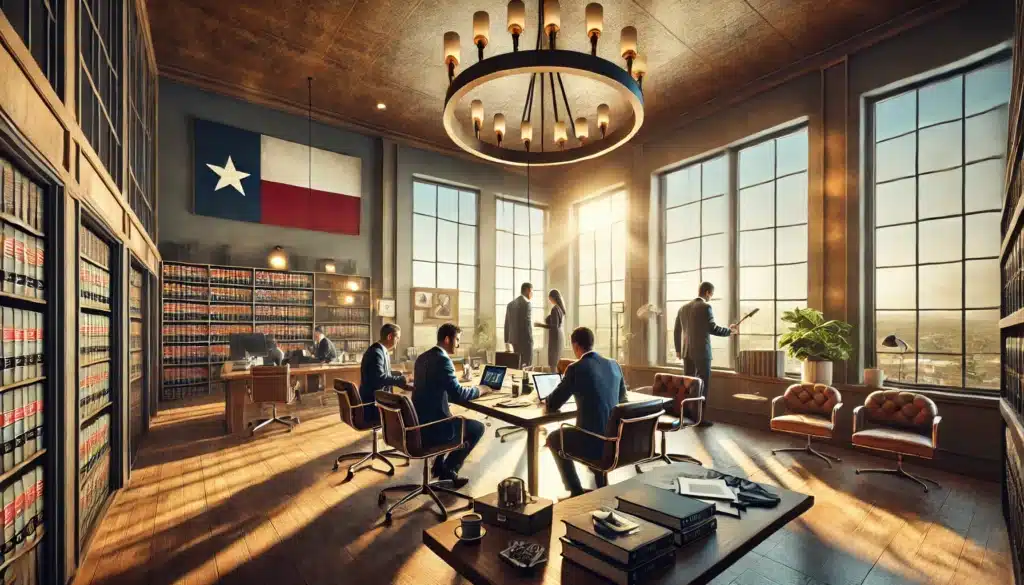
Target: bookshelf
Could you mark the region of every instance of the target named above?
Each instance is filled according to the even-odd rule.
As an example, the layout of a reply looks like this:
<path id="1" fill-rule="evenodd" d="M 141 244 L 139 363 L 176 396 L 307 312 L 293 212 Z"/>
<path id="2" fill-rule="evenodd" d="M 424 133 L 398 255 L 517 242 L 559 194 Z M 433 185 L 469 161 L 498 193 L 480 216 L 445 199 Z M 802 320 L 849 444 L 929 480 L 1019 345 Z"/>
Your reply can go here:
<path id="1" fill-rule="evenodd" d="M 133 258 L 129 268 L 128 309 L 129 338 L 128 351 L 129 373 L 128 395 L 129 454 L 130 462 L 134 462 L 142 435 L 148 429 L 149 379 L 147 363 L 150 332 L 148 324 L 149 291 L 150 273 L 146 271 L 142 264 Z"/>
<path id="2" fill-rule="evenodd" d="M 0 155 L 0 187 L 2 194 L 0 213 L 0 235 L 2 254 L 0 265 L 0 323 L 3 331 L 0 349 L 0 402 L 2 406 L 2 448 L 0 459 L 0 507 L 3 511 L 3 536 L 0 546 L 0 573 L 6 582 L 9 572 L 40 580 L 41 563 L 37 552 L 45 534 L 44 500 L 53 501 L 43 486 L 55 485 L 52 453 L 48 453 L 44 436 L 52 436 L 52 429 L 45 429 L 46 412 L 54 412 L 50 406 L 54 383 L 48 376 L 49 356 L 53 355 L 53 342 L 47 334 L 54 324 L 53 306 L 48 301 L 53 269 L 46 261 L 46 251 L 54 249 L 49 204 L 54 190 L 37 179 L 24 173 L 16 164 Z"/>
<path id="3" fill-rule="evenodd" d="M 313 343 L 313 329 L 320 324 L 339 350 L 355 358 L 361 355 L 371 344 L 372 294 L 369 277 L 316 272 L 276 271 L 256 268 L 165 262 L 162 275 L 162 354 L 163 376 L 160 395 L 161 401 L 171 401 L 224 389 L 219 379 L 220 366 L 229 358 L 228 338 L 235 333 L 265 333 L 274 335 L 283 351 L 308 348 Z"/>

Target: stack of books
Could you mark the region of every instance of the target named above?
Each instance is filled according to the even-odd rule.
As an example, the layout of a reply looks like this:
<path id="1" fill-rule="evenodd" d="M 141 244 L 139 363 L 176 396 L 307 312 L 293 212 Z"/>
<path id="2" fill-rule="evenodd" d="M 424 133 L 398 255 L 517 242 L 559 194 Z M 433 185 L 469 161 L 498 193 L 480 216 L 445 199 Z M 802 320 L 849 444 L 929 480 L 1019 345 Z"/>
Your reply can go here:
<path id="1" fill-rule="evenodd" d="M 644 484 L 618 497 L 618 510 L 672 530 L 674 541 L 677 546 L 684 546 L 713 534 L 717 529 L 716 508 L 714 504 Z"/>
<path id="2" fill-rule="evenodd" d="M 563 566 L 569 571 L 579 573 L 581 577 L 569 581 L 590 582 L 584 575 L 592 573 L 619 585 L 636 585 L 674 565 L 675 549 L 672 531 L 656 524 L 617 512 L 616 516 L 627 523 L 633 523 L 637 526 L 629 531 L 616 534 L 603 528 L 594 520 L 592 511 L 562 520 L 566 525 L 566 536 L 561 539 Z"/>

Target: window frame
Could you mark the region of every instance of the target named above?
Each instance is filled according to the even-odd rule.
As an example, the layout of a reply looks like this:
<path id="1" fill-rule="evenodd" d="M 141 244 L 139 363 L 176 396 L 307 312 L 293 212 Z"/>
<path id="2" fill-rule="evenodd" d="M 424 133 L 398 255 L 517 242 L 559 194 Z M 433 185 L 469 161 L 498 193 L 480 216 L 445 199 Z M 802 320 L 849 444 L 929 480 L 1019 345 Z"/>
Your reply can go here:
<path id="1" fill-rule="evenodd" d="M 75 67 L 77 120 L 87 141 L 116 185 L 123 190 L 125 180 L 123 166 L 125 153 L 124 116 L 124 87 L 125 63 L 122 57 L 126 41 L 123 34 L 125 14 L 123 3 L 111 2 L 100 7 L 107 12 L 107 37 L 103 36 L 103 18 L 97 14 L 93 14 L 89 0 L 78 0 L 76 12 L 76 30 Z M 95 79 L 91 70 L 94 65 L 99 79 Z M 85 107 L 92 111 L 84 115 Z M 108 92 L 103 93 L 104 86 Z"/>
<path id="2" fill-rule="evenodd" d="M 56 94 L 63 99 L 64 77 L 64 61 L 65 57 L 64 42 L 65 2 L 61 0 L 0 0 L 0 14 L 4 14 L 24 44 Z M 8 2 L 18 3 L 21 10 L 16 14 L 24 16 L 25 22 L 16 22 L 13 18 L 15 14 L 13 10 L 4 11 L 2 6 Z M 34 20 L 39 18 L 45 19 L 42 26 L 44 38 L 40 40 L 35 38 L 33 33 L 38 32 L 33 26 Z"/>
<path id="3" fill-rule="evenodd" d="M 574 321 L 577 326 L 590 326 L 595 335 L 594 350 L 603 349 L 602 342 L 597 324 L 597 306 L 604 304 L 598 303 L 596 289 L 599 282 L 607 282 L 609 286 L 609 299 L 608 303 L 610 320 L 607 357 L 617 360 L 624 341 L 624 331 L 629 319 L 618 319 L 620 314 L 614 310 L 617 304 L 625 306 L 625 300 L 628 293 L 628 259 L 624 262 L 622 279 L 615 279 L 614 266 L 615 262 L 613 237 L 611 231 L 614 225 L 618 223 L 624 224 L 625 241 L 622 246 L 628 246 L 629 230 L 628 226 L 629 210 L 629 193 L 625 185 L 617 185 L 597 192 L 575 203 L 573 207 L 574 236 L 573 249 L 575 264 L 572 270 L 574 286 L 574 291 L 572 303 L 574 310 Z M 609 280 L 599 281 L 597 277 L 597 240 L 595 236 L 594 261 L 594 281 L 587 284 L 595 286 L 594 302 L 583 306 L 593 306 L 595 310 L 595 322 L 591 324 L 582 323 L 580 315 L 580 290 L 583 285 L 580 277 L 581 267 L 581 235 L 580 224 L 581 210 L 586 206 L 606 198 L 611 208 L 613 198 L 619 195 L 623 196 L 626 213 L 620 220 L 611 222 L 608 226 L 609 230 L 608 240 L 609 254 Z M 623 301 L 614 301 L 614 283 L 623 280 Z M 616 330 L 619 334 L 616 342 Z"/>
<path id="4" fill-rule="evenodd" d="M 922 311 L 956 311 L 960 313 L 960 358 L 961 386 L 952 386 L 887 379 L 885 384 L 892 387 L 970 395 L 998 395 L 1000 389 L 967 386 L 967 311 L 995 310 L 1000 315 L 1000 306 L 980 308 L 967 306 L 967 262 L 994 259 L 999 263 L 1001 256 L 967 257 L 967 217 L 996 212 L 1002 221 L 1002 210 L 967 211 L 967 169 L 969 165 L 996 159 L 988 157 L 968 162 L 966 148 L 966 124 L 969 119 L 985 115 L 1006 105 L 1001 105 L 970 115 L 966 115 L 966 83 L 961 83 L 961 99 L 959 121 L 961 125 L 961 145 L 960 163 L 953 167 L 924 172 L 923 176 L 961 169 L 960 206 L 959 213 L 923 218 L 927 221 L 956 218 L 961 220 L 961 254 L 957 261 L 920 262 L 920 237 L 917 227 L 921 222 L 919 148 L 921 131 L 951 123 L 947 120 L 920 127 L 920 89 L 959 77 L 965 79 L 971 73 L 1008 60 L 1012 62 L 1012 52 L 1004 48 L 976 58 L 945 67 L 931 75 L 917 76 L 905 83 L 887 86 L 883 90 L 866 94 L 862 99 L 862 127 L 861 148 L 862 193 L 865 199 L 863 220 L 864 254 L 863 287 L 865 314 L 862 319 L 865 368 L 879 368 L 878 350 L 875 343 L 879 329 L 877 325 L 876 272 L 878 268 L 876 254 L 877 223 L 876 218 L 877 191 L 876 176 L 876 106 L 882 101 L 915 91 L 915 123 L 913 129 L 886 138 L 883 142 L 915 134 L 914 171 L 912 175 L 887 181 L 883 184 L 911 178 L 915 180 L 915 220 L 887 225 L 881 227 L 915 226 L 914 249 L 915 264 L 886 266 L 881 268 L 913 267 L 915 271 L 915 307 L 911 309 L 881 309 L 885 311 L 913 311 L 915 332 L 914 347 L 915 372 L 919 371 L 920 315 Z M 956 262 L 961 266 L 960 306 L 955 309 L 920 309 L 919 267 L 924 266 L 937 266 Z M 952 356 L 957 354 L 925 351 L 925 355 Z M 1001 356 L 998 351 L 979 355 Z M 1005 165 L 1006 152 L 1002 156 Z"/>
<path id="5" fill-rule="evenodd" d="M 532 201 L 528 202 L 514 197 L 498 195 L 495 199 L 495 282 L 494 286 L 495 296 L 495 320 L 494 324 L 495 340 L 495 350 L 504 349 L 504 322 L 498 318 L 499 312 L 513 299 L 519 295 L 518 286 L 523 284 L 514 280 L 515 270 L 524 270 L 524 268 L 515 265 L 515 205 L 527 208 L 529 255 L 528 253 L 530 267 L 525 269 L 530 274 L 530 282 L 535 286 L 531 313 L 539 310 L 541 321 L 544 317 L 545 301 L 547 297 L 547 290 L 551 288 L 548 282 L 546 255 L 546 235 L 550 214 L 548 207 Z M 513 282 L 512 297 L 506 301 L 499 298 L 498 291 L 507 289 L 500 288 L 497 279 L 497 272 L 502 267 L 513 271 Z M 508 266 L 499 263 L 499 233 L 509 233 L 513 236 L 512 265 Z M 532 274 L 538 269 L 533 268 L 533 239 L 536 235 L 541 237 L 541 259 L 543 263 L 539 271 L 543 279 L 542 286 L 539 290 Z M 513 204 L 513 225 L 512 232 L 498 225 L 498 207 L 503 204 Z M 534 349 L 545 348 L 546 337 L 543 329 L 534 327 Z M 532 232 L 532 209 L 541 212 L 541 231 L 537 233 Z M 536 315 L 531 314 L 531 321 L 537 322 Z"/>

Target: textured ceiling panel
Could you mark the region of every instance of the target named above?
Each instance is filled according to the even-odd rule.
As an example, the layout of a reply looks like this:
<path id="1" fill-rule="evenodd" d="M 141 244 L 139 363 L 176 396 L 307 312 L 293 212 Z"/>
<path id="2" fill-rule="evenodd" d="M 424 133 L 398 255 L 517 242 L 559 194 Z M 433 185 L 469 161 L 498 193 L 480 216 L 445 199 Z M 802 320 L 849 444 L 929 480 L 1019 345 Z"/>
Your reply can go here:
<path id="1" fill-rule="evenodd" d="M 511 51 L 511 37 L 505 32 L 507 0 L 150 0 L 148 6 L 159 68 L 174 76 L 195 79 L 241 97 L 255 95 L 299 105 L 306 103 L 306 78 L 313 75 L 315 109 L 339 120 L 395 136 L 410 137 L 443 148 L 455 148 L 442 129 L 441 114 L 448 79 L 442 63 L 442 33 L 455 29 L 462 38 L 463 67 L 477 60 L 472 42 L 472 13 L 487 10 L 491 19 L 491 42 L 485 54 Z M 619 29 L 629 24 L 639 29 L 639 51 L 647 56 L 649 74 L 644 83 L 648 127 L 668 122 L 689 109 L 928 3 L 922 0 L 607 0 L 599 55 L 619 64 Z M 529 77 L 514 75 L 473 91 L 485 104 L 486 132 L 496 110 L 506 114 L 510 139 L 517 137 Z M 615 94 L 593 81 L 563 77 L 574 116 L 587 116 L 594 136 L 596 104 L 606 101 L 615 106 Z M 584 23 L 585 0 L 563 0 L 559 48 L 589 52 Z M 532 47 L 536 41 L 538 1 L 527 0 L 527 27 L 520 46 Z M 612 125 L 622 123 L 628 112 L 613 108 Z M 539 99 L 532 114 L 536 133 L 539 126 Z M 547 110 L 545 131 L 550 141 L 552 116 Z M 457 116 L 468 124 L 468 106 L 462 107 Z M 387 111 L 376 110 L 377 101 L 387 103 Z"/>

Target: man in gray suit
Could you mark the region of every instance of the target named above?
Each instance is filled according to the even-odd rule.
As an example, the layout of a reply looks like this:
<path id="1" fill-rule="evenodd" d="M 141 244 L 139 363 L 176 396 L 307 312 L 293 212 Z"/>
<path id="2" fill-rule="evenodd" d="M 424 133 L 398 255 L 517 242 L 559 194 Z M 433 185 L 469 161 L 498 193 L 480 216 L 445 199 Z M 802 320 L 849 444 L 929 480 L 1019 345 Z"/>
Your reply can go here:
<path id="1" fill-rule="evenodd" d="M 676 355 L 683 360 L 684 374 L 688 376 L 696 376 L 702 380 L 704 397 L 708 395 L 712 362 L 711 335 L 727 337 L 738 332 L 738 326 L 732 323 L 728 328 L 717 325 L 709 301 L 713 297 L 714 287 L 711 282 L 702 282 L 699 288 L 699 296 L 681 307 L 677 315 L 674 330 L 674 340 Z"/>
<path id="2" fill-rule="evenodd" d="M 507 305 L 504 327 L 504 343 L 512 346 L 512 350 L 520 356 L 521 367 L 532 366 L 533 342 L 533 329 L 531 313 L 532 284 L 526 283 L 521 284 L 521 295 Z"/>

